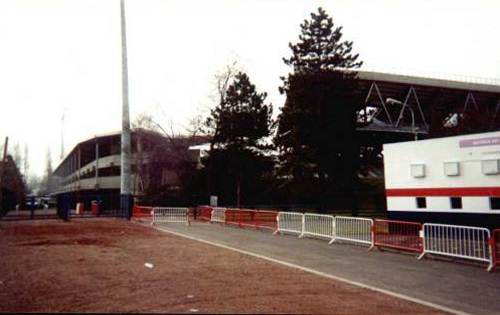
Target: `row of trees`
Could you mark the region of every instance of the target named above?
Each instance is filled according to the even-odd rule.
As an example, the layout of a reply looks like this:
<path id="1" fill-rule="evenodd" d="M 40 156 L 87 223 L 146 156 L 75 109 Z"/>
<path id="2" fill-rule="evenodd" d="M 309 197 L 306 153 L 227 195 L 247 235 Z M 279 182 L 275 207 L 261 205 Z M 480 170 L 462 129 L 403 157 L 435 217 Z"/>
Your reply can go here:
<path id="1" fill-rule="evenodd" d="M 207 203 L 208 196 L 217 195 L 221 204 L 238 206 L 261 204 L 309 204 L 320 210 L 336 208 L 357 210 L 358 192 L 372 196 L 370 201 L 375 208 L 383 209 L 384 195 L 382 179 L 378 178 L 363 181 L 359 178 L 372 173 L 373 167 L 380 167 L 381 158 L 380 148 L 361 143 L 361 134 L 355 130 L 359 122 L 357 115 L 363 105 L 363 95 L 359 94 L 357 70 L 362 64 L 357 53 L 353 53 L 353 42 L 344 40 L 341 27 L 334 24 L 332 19 L 321 7 L 317 12 L 311 13 L 310 18 L 303 21 L 297 41 L 289 44 L 291 55 L 282 59 L 291 71 L 282 78 L 282 84 L 278 89 L 287 98 L 276 120 L 272 120 L 272 105 L 266 101 L 267 93 L 258 91 L 245 71 L 238 71 L 234 64 L 216 76 L 217 103 L 204 122 L 202 130 L 211 140 L 209 154 L 202 159 L 203 168 L 196 170 L 190 163 L 184 163 L 178 172 L 189 175 L 183 185 L 183 202 Z M 444 104 L 433 106 L 431 136 L 437 136 L 490 130 L 491 126 L 480 122 L 489 121 L 488 112 L 468 112 L 456 114 L 455 120 L 469 120 L 470 124 L 455 123 L 452 127 L 446 124 L 450 117 L 443 116 L 448 110 Z"/>
<path id="2" fill-rule="evenodd" d="M 317 13 L 311 13 L 311 19 L 303 22 L 298 42 L 288 44 L 293 54 L 282 61 L 292 69 L 290 73 L 282 79 L 281 93 L 286 95 L 286 101 L 276 121 L 272 120 L 272 105 L 266 102 L 267 93 L 259 93 L 246 73 L 229 71 L 218 82 L 220 98 L 216 107 L 205 121 L 205 130 L 211 137 L 211 150 L 203 162 L 204 167 L 198 174 L 199 184 L 197 188 L 205 202 L 208 195 L 218 195 L 224 204 L 235 204 L 266 203 L 279 201 L 285 203 L 315 203 L 322 209 L 330 206 L 334 196 L 353 191 L 356 184 L 359 155 L 359 147 L 355 139 L 356 113 L 359 102 L 355 93 L 357 83 L 355 70 L 361 66 L 358 55 L 352 53 L 353 42 L 342 40 L 342 27 L 336 27 L 326 12 L 320 7 Z"/>
<path id="3" fill-rule="evenodd" d="M 15 143 L 12 147 L 12 149 L 8 148 L 8 154 L 11 156 L 14 163 L 22 176 L 26 193 L 30 194 L 45 195 L 54 191 L 57 186 L 57 182 L 52 173 L 53 170 L 52 165 L 51 153 L 49 148 L 47 148 L 46 159 L 46 166 L 43 175 L 39 176 L 31 172 L 30 173 L 29 156 L 29 152 L 27 144 L 24 145 L 24 149 L 22 151 L 20 143 Z M 0 152 L 3 152 L 3 145 L 0 143 Z"/>

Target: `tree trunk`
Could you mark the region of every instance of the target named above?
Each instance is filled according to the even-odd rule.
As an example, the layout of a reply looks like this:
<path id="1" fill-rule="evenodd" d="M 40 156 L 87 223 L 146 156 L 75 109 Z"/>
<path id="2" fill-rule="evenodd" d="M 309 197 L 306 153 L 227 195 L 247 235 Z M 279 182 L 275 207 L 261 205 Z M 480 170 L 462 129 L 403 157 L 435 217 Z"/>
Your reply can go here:
<path id="1" fill-rule="evenodd" d="M 237 208 L 240 208 L 241 198 L 241 173 L 239 173 L 237 177 L 236 190 L 237 204 Z"/>

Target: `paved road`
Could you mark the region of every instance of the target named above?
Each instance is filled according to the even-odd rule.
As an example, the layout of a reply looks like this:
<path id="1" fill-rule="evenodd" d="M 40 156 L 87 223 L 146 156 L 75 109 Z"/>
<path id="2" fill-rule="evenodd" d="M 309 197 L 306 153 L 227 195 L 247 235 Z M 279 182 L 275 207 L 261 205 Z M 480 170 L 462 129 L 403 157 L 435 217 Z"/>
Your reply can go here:
<path id="1" fill-rule="evenodd" d="M 394 292 L 472 314 L 500 314 L 500 270 L 492 274 L 485 271 L 486 266 L 432 259 L 417 260 L 416 255 L 374 250 L 369 252 L 366 247 L 344 244 L 328 245 L 327 241 L 304 238 L 300 239 L 295 236 L 274 236 L 269 232 L 258 231 L 205 223 L 195 223 L 188 227 L 181 225 L 161 225 L 163 229 L 254 253 L 315 270 L 321 272 Z"/>

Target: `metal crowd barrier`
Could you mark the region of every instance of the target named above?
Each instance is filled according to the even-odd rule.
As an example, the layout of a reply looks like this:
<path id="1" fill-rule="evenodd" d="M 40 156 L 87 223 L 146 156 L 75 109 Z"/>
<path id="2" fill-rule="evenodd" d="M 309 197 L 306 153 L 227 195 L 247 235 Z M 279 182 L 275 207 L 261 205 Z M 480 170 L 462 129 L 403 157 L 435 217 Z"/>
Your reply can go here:
<path id="1" fill-rule="evenodd" d="M 423 242 L 420 233 L 422 229 L 422 224 L 414 222 L 375 219 L 373 227 L 373 245 L 376 247 L 386 247 L 395 249 L 420 253 L 423 251 Z"/>
<path id="2" fill-rule="evenodd" d="M 211 212 L 210 222 L 215 222 L 224 223 L 225 221 L 225 213 L 227 209 L 226 208 L 214 207 Z"/>
<path id="3" fill-rule="evenodd" d="M 232 224 L 240 226 L 238 227 L 248 226 L 252 226 L 254 221 L 254 212 L 249 210 L 237 209 L 227 209 L 226 213 L 225 214 L 225 224 Z"/>
<path id="4" fill-rule="evenodd" d="M 352 217 L 336 216 L 335 219 L 335 236 L 330 243 L 338 240 L 362 244 L 373 246 L 373 235 L 372 231 L 373 219 Z"/>
<path id="5" fill-rule="evenodd" d="M 423 252 L 419 257 L 419 259 L 423 258 L 427 253 L 488 262 L 490 268 L 492 268 L 492 261 L 490 253 L 490 234 L 489 229 L 477 227 L 450 225 L 440 224 L 424 223 L 424 241 Z"/>
<path id="6" fill-rule="evenodd" d="M 333 240 L 335 235 L 335 219 L 333 215 L 313 214 L 305 213 L 303 217 L 303 225 L 302 232 L 299 237 L 308 236 L 323 238 L 327 238 Z"/>
<path id="7" fill-rule="evenodd" d="M 212 208 L 213 207 L 201 207 L 200 217 L 209 218 L 210 222 L 219 222 L 229 224 L 275 229 L 274 234 L 290 233 L 299 235 L 299 237 L 308 236 L 331 239 L 330 243 L 337 241 L 343 241 L 368 245 L 372 247 L 385 247 L 421 253 L 419 259 L 423 258 L 427 253 L 480 261 L 488 263 L 488 271 L 493 271 L 500 262 L 500 229 L 495 230 L 490 234 L 489 230 L 485 228 L 428 223 L 423 224 L 415 222 L 363 218 L 292 212 L 254 211 L 256 210 L 240 209 Z M 188 211 L 184 208 L 154 208 L 154 222 L 158 222 L 162 219 L 167 220 L 168 215 L 161 214 L 155 209 L 182 209 Z M 184 218 L 174 222 L 187 222 L 187 213 L 185 211 Z"/>
<path id="8" fill-rule="evenodd" d="M 225 213 L 225 224 L 233 224 L 242 227 L 246 226 L 253 227 L 257 229 L 261 228 L 265 228 L 276 229 L 276 222 L 277 212 L 269 211 L 260 211 L 244 209 L 227 209 Z"/>
<path id="9" fill-rule="evenodd" d="M 265 228 L 269 229 L 276 230 L 277 226 L 277 220 L 278 212 L 274 211 L 257 211 L 255 215 L 255 226 L 257 229 L 261 228 Z"/>
<path id="10" fill-rule="evenodd" d="M 209 221 L 211 221 L 212 209 L 213 211 L 212 207 L 208 206 L 201 206 L 197 207 L 198 216 L 200 220 Z"/>
<path id="11" fill-rule="evenodd" d="M 153 214 L 153 207 L 141 206 L 134 205 L 132 211 L 132 217 L 136 218 L 151 217 Z"/>
<path id="12" fill-rule="evenodd" d="M 497 265 L 500 265 L 500 229 L 496 229 L 492 231 L 492 236 L 491 234 L 490 241 L 491 255 L 492 255 L 491 259 L 491 263 L 489 267 L 488 266 L 488 271 L 494 271 Z"/>
<path id="13" fill-rule="evenodd" d="M 273 234 L 282 233 L 290 233 L 299 234 L 299 235 L 303 233 L 303 228 L 304 214 L 296 212 L 278 212 L 277 219 L 277 226 L 276 230 Z"/>
<path id="14" fill-rule="evenodd" d="M 186 225 L 190 225 L 188 213 L 189 209 L 188 208 L 168 207 L 153 207 L 153 220 L 152 224 L 175 223 L 186 223 Z"/>

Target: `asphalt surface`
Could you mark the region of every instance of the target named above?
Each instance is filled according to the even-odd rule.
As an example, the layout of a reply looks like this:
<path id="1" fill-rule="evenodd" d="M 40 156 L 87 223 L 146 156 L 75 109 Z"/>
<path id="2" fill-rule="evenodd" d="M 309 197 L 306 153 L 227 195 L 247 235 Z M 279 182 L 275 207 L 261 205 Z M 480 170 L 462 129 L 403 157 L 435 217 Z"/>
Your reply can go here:
<path id="1" fill-rule="evenodd" d="M 316 239 L 301 238 L 291 235 L 274 235 L 269 231 L 260 231 L 216 224 L 196 222 L 189 227 L 178 224 L 161 225 L 162 229 L 242 250 L 318 271 L 324 273 L 415 298 L 463 312 L 474 314 L 500 314 L 500 271 L 489 273 L 485 271 L 486 265 L 453 260 L 446 258 L 425 258 L 419 261 L 416 254 L 374 250 L 368 251 L 368 247 L 348 244 L 336 244 L 328 245 L 328 241 Z"/>

